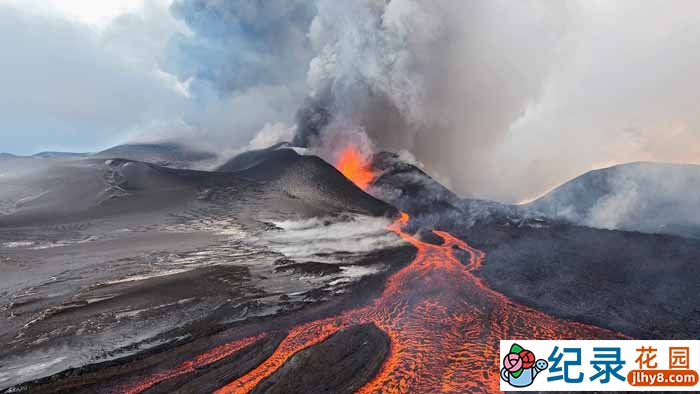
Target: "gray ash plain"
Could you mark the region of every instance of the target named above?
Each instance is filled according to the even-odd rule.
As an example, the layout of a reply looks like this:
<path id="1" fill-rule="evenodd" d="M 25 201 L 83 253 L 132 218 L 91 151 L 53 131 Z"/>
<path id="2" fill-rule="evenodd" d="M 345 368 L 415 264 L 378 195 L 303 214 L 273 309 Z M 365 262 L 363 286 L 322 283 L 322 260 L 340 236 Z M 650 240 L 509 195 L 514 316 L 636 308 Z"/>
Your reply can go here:
<path id="1" fill-rule="evenodd" d="M 0 314 L 0 360 L 0 389 L 68 370 L 118 360 L 196 340 L 200 336 L 264 316 L 287 314 L 321 304 L 357 297 L 352 288 L 371 277 L 380 277 L 411 260 L 411 248 L 386 229 L 396 210 L 361 191 L 329 165 L 316 157 L 304 157 L 292 152 L 290 159 L 239 172 L 209 172 L 168 168 L 149 163 L 120 159 L 62 158 L 27 169 L 23 176 L 3 181 L 11 184 L 2 197 L 11 210 L 0 217 Z M 38 159 L 12 159 L 15 166 L 31 166 Z M 329 188 L 314 185 L 321 174 Z"/>

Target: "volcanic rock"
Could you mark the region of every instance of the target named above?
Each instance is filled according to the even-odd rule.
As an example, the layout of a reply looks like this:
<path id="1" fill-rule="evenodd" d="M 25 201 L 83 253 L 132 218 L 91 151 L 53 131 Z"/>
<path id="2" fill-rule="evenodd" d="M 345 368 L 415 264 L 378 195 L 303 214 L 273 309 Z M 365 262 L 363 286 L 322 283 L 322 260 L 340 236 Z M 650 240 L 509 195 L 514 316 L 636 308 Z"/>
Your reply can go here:
<path id="1" fill-rule="evenodd" d="M 372 166 L 379 175 L 372 183 L 372 187 L 378 191 L 376 192 L 401 210 L 415 214 L 438 211 L 455 210 L 459 198 L 451 191 L 431 177 L 418 167 L 403 160 L 396 154 L 384 151 L 378 153 L 373 157 Z"/>
<path id="2" fill-rule="evenodd" d="M 673 236 L 602 230 L 558 223 L 543 227 L 493 225 L 478 225 L 472 228 L 455 229 L 458 235 L 486 252 L 486 261 L 477 274 L 483 277 L 489 286 L 518 301 L 553 315 L 580 321 L 615 330 L 640 339 L 683 339 L 700 337 L 700 312 L 695 298 L 687 295 L 700 293 L 700 268 L 696 257 L 700 255 L 700 241 Z"/>
<path id="3" fill-rule="evenodd" d="M 492 201 L 469 198 L 461 199 L 454 193 L 417 166 L 404 160 L 397 154 L 383 151 L 376 154 L 373 159 L 372 167 L 379 175 L 373 181 L 369 190 L 372 194 L 411 214 L 413 226 L 431 228 L 462 226 L 472 226 L 476 223 L 484 223 L 513 222 L 522 221 L 522 217 L 516 207 Z"/>
<path id="4" fill-rule="evenodd" d="M 390 340 L 387 335 L 373 324 L 365 324 L 352 326 L 338 332 L 319 344 L 303 350 L 297 353 L 272 375 L 258 384 L 251 394 L 282 394 L 333 393 L 337 394 L 352 393 L 361 387 L 378 371 L 389 351 Z"/>
<path id="5" fill-rule="evenodd" d="M 267 194 L 271 193 L 284 195 L 290 209 L 302 208 L 315 213 L 334 211 L 341 211 L 376 216 L 395 216 L 398 212 L 394 207 L 362 191 L 332 166 L 317 156 L 301 155 L 292 149 L 284 148 L 275 148 L 256 152 L 241 159 L 234 158 L 218 170 L 221 171 L 236 170 L 233 174 L 244 179 L 254 180 L 261 183 L 260 188 Z"/>
<path id="6" fill-rule="evenodd" d="M 275 271 L 278 272 L 290 271 L 295 273 L 308 274 L 323 275 L 341 272 L 341 267 L 336 264 L 331 264 L 318 262 L 308 261 L 307 262 L 299 263 L 288 264 L 275 268 Z"/>

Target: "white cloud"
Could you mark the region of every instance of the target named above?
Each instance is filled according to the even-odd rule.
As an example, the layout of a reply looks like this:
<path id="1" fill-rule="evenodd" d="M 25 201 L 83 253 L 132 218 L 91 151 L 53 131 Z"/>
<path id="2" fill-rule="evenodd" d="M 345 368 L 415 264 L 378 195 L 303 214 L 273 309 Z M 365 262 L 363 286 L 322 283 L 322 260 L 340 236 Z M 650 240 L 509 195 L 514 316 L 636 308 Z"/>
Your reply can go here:
<path id="1" fill-rule="evenodd" d="M 0 5 L 5 4 L 27 11 L 48 15 L 60 16 L 70 21 L 77 22 L 99 28 L 103 28 L 109 25 L 113 19 L 121 15 L 134 12 L 143 8 L 146 2 L 157 2 L 167 7 L 173 0 L 104 0 L 100 1 L 92 0 L 0 0 Z"/>
<path id="2" fill-rule="evenodd" d="M 124 131 L 139 123 L 171 118 L 187 103 L 175 83 L 166 79 L 158 70 L 159 57 L 170 36 L 180 28 L 166 10 L 150 1 L 140 13 L 120 15 L 101 31 L 57 15 L 37 13 L 13 6 L 0 5 L 0 47 L 5 48 L 0 66 L 0 115 L 3 119 L 2 149 L 23 153 L 47 149 L 91 150 L 122 141 Z"/>

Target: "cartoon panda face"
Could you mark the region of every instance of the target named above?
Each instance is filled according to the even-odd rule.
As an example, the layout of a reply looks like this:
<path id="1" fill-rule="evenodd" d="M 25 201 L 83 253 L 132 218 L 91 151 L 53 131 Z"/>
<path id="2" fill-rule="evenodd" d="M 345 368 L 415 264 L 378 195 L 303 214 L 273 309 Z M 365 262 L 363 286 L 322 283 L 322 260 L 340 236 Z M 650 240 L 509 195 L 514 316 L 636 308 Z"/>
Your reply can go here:
<path id="1" fill-rule="evenodd" d="M 542 359 L 538 360 L 537 360 L 535 365 L 538 370 L 544 370 L 548 368 L 548 364 L 546 360 Z"/>

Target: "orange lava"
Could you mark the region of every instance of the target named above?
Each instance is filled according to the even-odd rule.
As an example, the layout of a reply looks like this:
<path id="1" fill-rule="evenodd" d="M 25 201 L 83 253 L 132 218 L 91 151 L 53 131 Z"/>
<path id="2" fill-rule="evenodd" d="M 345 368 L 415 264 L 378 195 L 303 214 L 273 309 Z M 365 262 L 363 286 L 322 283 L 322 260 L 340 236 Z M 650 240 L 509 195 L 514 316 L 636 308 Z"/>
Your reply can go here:
<path id="1" fill-rule="evenodd" d="M 263 333 L 256 336 L 245 338 L 218 346 L 208 352 L 198 356 L 192 360 L 186 361 L 176 367 L 150 376 L 146 379 L 137 382 L 133 384 L 123 387 L 118 391 L 124 394 L 138 394 L 163 381 L 171 379 L 181 375 L 195 372 L 197 368 L 200 368 L 225 358 L 245 347 L 252 344 L 266 336 L 267 334 Z"/>
<path id="2" fill-rule="evenodd" d="M 350 144 L 340 153 L 336 161 L 335 166 L 342 174 L 353 182 L 361 189 L 366 190 L 368 186 L 375 176 L 368 161 L 361 153 L 357 146 L 353 144 Z"/>
<path id="3" fill-rule="evenodd" d="M 421 241 L 401 230 L 410 218 L 404 213 L 389 228 L 417 248 L 417 255 L 412 262 L 389 278 L 381 295 L 366 306 L 343 312 L 337 316 L 310 322 L 294 327 L 271 356 L 250 372 L 216 391 L 217 394 L 250 392 L 260 381 L 272 374 L 297 352 L 324 340 L 337 331 L 351 325 L 371 322 L 388 334 L 391 341 L 390 353 L 379 372 L 357 392 L 362 393 L 431 393 L 495 392 L 499 391 L 499 339 L 602 339 L 621 338 L 620 334 L 599 328 L 555 318 L 533 309 L 516 303 L 487 287 L 473 272 L 482 265 L 485 254 L 444 231 L 433 231 L 445 242 L 440 246 Z M 470 262 L 465 265 L 458 258 L 458 253 L 468 253 Z"/>

